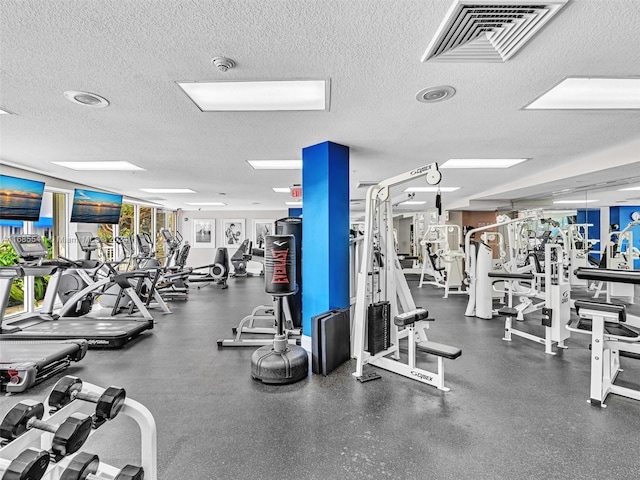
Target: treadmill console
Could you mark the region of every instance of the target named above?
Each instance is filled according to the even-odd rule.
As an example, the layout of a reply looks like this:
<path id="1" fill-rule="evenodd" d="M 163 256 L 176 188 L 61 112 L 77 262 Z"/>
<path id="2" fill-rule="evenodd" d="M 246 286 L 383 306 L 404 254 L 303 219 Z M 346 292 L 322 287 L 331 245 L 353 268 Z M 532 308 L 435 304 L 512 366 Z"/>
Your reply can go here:
<path id="1" fill-rule="evenodd" d="M 20 235 L 11 235 L 9 239 L 18 256 L 24 261 L 30 261 L 39 260 L 47 257 L 50 252 L 40 236 L 35 234 L 22 234 Z"/>
<path id="2" fill-rule="evenodd" d="M 98 247 L 95 236 L 90 232 L 77 232 L 75 234 L 82 251 L 85 252 L 91 252 L 97 249 Z"/>

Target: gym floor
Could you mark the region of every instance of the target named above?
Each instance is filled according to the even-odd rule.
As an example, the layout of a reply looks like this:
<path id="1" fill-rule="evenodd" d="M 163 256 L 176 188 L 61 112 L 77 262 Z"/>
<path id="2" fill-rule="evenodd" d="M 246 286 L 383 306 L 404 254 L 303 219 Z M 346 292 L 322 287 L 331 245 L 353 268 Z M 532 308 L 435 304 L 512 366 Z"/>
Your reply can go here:
<path id="1" fill-rule="evenodd" d="M 270 301 L 261 278 L 230 279 L 227 291 L 214 286 L 191 290 L 188 302 L 172 302 L 173 314 L 156 316 L 157 326 L 120 351 L 90 351 L 85 359 L 67 371 L 90 383 L 124 386 L 129 396 L 145 405 L 153 413 L 158 427 L 158 467 L 160 480 L 248 479 L 263 480 L 288 478 L 311 479 L 518 479 L 559 478 L 566 479 L 635 478 L 638 470 L 637 440 L 640 429 L 640 402 L 612 395 L 605 410 L 587 404 L 590 377 L 588 336 L 574 334 L 568 341 L 569 348 L 555 356 L 545 355 L 543 346 L 518 337 L 509 344 L 502 339 L 504 321 L 464 317 L 465 296 L 442 299 L 442 291 L 431 287 L 417 288 L 417 277 L 410 280 L 416 304 L 427 308 L 436 320 L 430 328 L 430 340 L 463 348 L 460 359 L 445 362 L 445 384 L 451 388 L 449 393 L 376 368 L 382 379 L 361 384 L 352 377 L 356 362 L 352 359 L 326 377 L 311 375 L 304 381 L 288 386 L 267 386 L 250 378 L 250 359 L 254 348 L 218 349 L 216 339 L 231 337 L 231 328 L 255 306 Z M 115 467 L 139 462 L 139 436 L 132 421 L 118 417 L 100 429 L 83 448 Z M 56 380 L 49 380 L 22 394 L 0 397 L 1 417 L 17 402 L 28 397 L 42 401 Z M 640 363 L 623 357 L 624 371 L 617 382 L 640 390 Z M 436 359 L 419 353 L 421 365 L 432 369 Z M 516 326 L 539 334 L 540 327 L 525 322 Z"/>

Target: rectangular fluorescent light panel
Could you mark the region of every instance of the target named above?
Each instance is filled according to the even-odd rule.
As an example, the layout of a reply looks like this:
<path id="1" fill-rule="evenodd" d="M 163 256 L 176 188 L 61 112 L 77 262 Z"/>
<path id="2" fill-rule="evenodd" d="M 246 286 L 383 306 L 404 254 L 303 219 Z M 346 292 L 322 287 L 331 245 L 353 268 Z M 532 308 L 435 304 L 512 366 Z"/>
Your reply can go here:
<path id="1" fill-rule="evenodd" d="M 619 189 L 619 191 L 635 191 L 640 190 L 640 186 L 636 186 L 638 187 L 634 187 Z"/>
<path id="2" fill-rule="evenodd" d="M 445 168 L 508 168 L 525 161 L 528 159 L 450 159 L 438 167 L 442 169 Z"/>
<path id="3" fill-rule="evenodd" d="M 452 192 L 461 188 L 459 187 L 439 187 L 441 188 L 435 187 L 409 187 L 403 191 L 406 192 L 414 192 L 431 193 L 435 193 L 439 191 L 442 192 Z"/>
<path id="4" fill-rule="evenodd" d="M 290 193 L 290 188 L 288 187 L 272 187 L 272 190 L 276 193 Z"/>
<path id="5" fill-rule="evenodd" d="M 403 202 L 402 202 L 398 205 L 421 205 L 426 204 L 426 201 L 405 201 Z"/>
<path id="6" fill-rule="evenodd" d="M 5 114 L 9 115 L 10 113 L 10 112 L 0 109 L 0 114 Z"/>
<path id="7" fill-rule="evenodd" d="M 302 169 L 302 160 L 248 160 L 247 162 L 255 169 L 272 169 L 287 170 Z"/>
<path id="8" fill-rule="evenodd" d="M 552 203 L 557 204 L 580 204 L 598 202 L 599 200 L 590 199 L 588 200 L 561 200 L 555 201 Z"/>
<path id="9" fill-rule="evenodd" d="M 190 203 L 186 202 L 186 205 L 195 206 L 225 206 L 226 204 L 222 202 L 198 202 Z"/>
<path id="10" fill-rule="evenodd" d="M 50 162 L 52 163 L 67 168 L 78 171 L 146 171 L 144 169 L 126 161 L 97 161 L 93 162 Z"/>
<path id="11" fill-rule="evenodd" d="M 202 111 L 290 111 L 327 110 L 326 85 L 326 80 L 297 80 L 295 81 L 253 81 L 209 82 L 177 82 L 181 88 Z"/>
<path id="12" fill-rule="evenodd" d="M 526 109 L 640 109 L 640 78 L 579 78 L 571 77 L 565 79 L 557 85 L 524 108 Z"/>
<path id="13" fill-rule="evenodd" d="M 139 190 L 149 193 L 197 193 L 197 192 L 191 189 L 185 188 L 147 188 Z"/>
<path id="14" fill-rule="evenodd" d="M 285 202 L 285 205 L 292 206 L 302 206 L 303 204 L 303 202 Z"/>

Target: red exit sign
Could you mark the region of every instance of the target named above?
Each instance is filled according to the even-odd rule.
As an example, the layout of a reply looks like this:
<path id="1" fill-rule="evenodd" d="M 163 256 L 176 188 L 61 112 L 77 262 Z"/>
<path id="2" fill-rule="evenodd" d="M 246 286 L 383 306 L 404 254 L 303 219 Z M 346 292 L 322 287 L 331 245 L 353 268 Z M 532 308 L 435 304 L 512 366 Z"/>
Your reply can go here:
<path id="1" fill-rule="evenodd" d="M 301 199 L 302 197 L 302 187 L 299 185 L 293 185 L 291 186 L 290 187 L 290 193 L 292 198 L 295 199 Z"/>

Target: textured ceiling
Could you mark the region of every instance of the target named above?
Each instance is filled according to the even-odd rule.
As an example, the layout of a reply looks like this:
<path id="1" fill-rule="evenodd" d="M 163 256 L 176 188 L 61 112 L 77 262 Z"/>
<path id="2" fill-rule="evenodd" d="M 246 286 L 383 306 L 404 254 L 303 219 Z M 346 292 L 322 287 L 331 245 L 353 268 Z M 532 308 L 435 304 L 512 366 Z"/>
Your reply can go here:
<path id="1" fill-rule="evenodd" d="M 524 111 L 523 107 L 567 76 L 640 76 L 640 3 L 636 0 L 573 0 L 519 52 L 506 63 L 420 63 L 420 59 L 452 2 L 448 0 L 391 0 L 387 1 L 301 0 L 116 0 L 52 1 L 2 0 L 0 7 L 0 107 L 15 115 L 0 115 L 0 161 L 176 208 L 188 209 L 184 202 L 225 201 L 227 210 L 283 209 L 287 195 L 273 193 L 271 187 L 300 183 L 300 172 L 253 171 L 245 160 L 300 158 L 303 147 L 328 140 L 350 146 L 352 198 L 364 198 L 365 189 L 355 189 L 359 181 L 380 180 L 427 163 L 462 157 L 526 157 L 532 160 L 503 171 L 444 170 L 443 186 L 462 186 L 457 192 L 445 194 L 445 208 L 487 208 L 515 199 L 520 207 L 551 197 L 551 192 L 579 186 L 580 193 L 600 182 L 605 170 L 610 187 L 640 175 L 640 111 Z M 331 79 L 331 110 L 319 112 L 200 112 L 176 85 L 178 81 L 300 79 Z M 136 173 L 83 173 L 62 169 L 49 161 L 128 160 L 148 170 Z M 450 100 L 432 104 L 417 103 L 415 94 L 424 87 L 452 84 L 458 92 Z M 90 109 L 65 100 L 65 90 L 89 91 L 106 97 L 112 105 L 103 109 Z M 193 195 L 146 195 L 139 188 L 188 187 L 199 192 Z M 220 54 L 234 59 L 238 66 L 224 74 L 211 66 L 210 60 Z M 433 202 L 431 194 L 417 197 Z"/>

